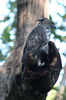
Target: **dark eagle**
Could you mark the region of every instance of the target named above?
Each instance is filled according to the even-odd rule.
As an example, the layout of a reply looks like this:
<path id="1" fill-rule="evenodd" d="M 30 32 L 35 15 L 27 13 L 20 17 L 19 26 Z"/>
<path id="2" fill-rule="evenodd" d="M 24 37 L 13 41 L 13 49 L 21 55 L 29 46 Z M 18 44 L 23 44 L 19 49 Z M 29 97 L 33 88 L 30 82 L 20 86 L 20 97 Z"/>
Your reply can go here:
<path id="1" fill-rule="evenodd" d="M 39 21 L 39 25 L 38 23 L 37 27 L 35 27 L 29 35 L 27 40 L 26 43 L 23 53 L 22 60 L 22 64 L 27 66 L 28 68 L 29 64 L 31 67 L 31 63 L 32 63 L 34 59 L 34 62 L 37 61 L 37 64 L 40 65 L 41 64 L 40 58 L 40 54 L 41 50 L 44 50 L 47 55 L 49 51 L 48 44 L 49 41 L 48 36 L 50 32 L 51 34 L 51 29 L 55 28 L 55 27 L 54 23 L 47 18 L 42 18 L 44 19 L 40 19 L 36 20 Z M 44 63 L 45 62 L 42 63 L 43 65 Z"/>
<path id="2" fill-rule="evenodd" d="M 60 55 L 58 50 L 55 45 L 52 41 L 49 41 L 48 36 L 49 33 L 51 33 L 51 29 L 54 28 L 55 28 L 54 23 L 48 19 L 46 18 L 42 18 L 44 19 L 38 19 L 39 23 L 32 31 L 29 35 L 24 48 L 22 59 L 22 70 L 21 72 L 16 79 L 16 81 L 18 85 L 20 88 L 21 93 L 27 94 L 27 97 L 31 97 L 31 95 L 33 99 L 33 97 L 38 98 L 36 97 L 41 98 L 39 97 L 43 98 L 46 93 L 47 95 L 47 92 L 51 90 L 53 86 L 56 82 L 58 78 L 60 72 L 62 68 L 62 65 Z M 41 99 L 37 99 L 35 100 L 39 100 Z M 18 81 L 19 80 L 21 81 Z"/>

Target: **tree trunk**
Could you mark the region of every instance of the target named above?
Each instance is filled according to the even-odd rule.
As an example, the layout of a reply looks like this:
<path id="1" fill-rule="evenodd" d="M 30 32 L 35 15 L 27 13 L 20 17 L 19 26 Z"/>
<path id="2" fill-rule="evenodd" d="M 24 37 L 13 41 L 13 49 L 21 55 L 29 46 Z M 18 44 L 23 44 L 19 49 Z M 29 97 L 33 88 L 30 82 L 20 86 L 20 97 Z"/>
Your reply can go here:
<path id="1" fill-rule="evenodd" d="M 49 0 L 17 0 L 17 11 L 18 9 L 17 14 L 17 32 L 16 37 L 15 48 L 12 52 L 11 54 L 6 61 L 0 68 L 0 100 L 5 100 L 7 97 L 7 100 L 16 100 L 20 99 L 23 100 L 21 99 L 26 100 L 30 100 L 33 98 L 29 99 L 25 99 L 25 97 L 23 97 L 19 94 L 18 93 L 18 89 L 15 87 L 17 87 L 14 82 L 14 81 L 16 74 L 18 74 L 20 72 L 21 68 L 21 59 L 23 51 L 24 45 L 28 36 L 28 35 L 32 29 L 32 28 L 36 26 L 37 22 L 36 20 L 43 17 L 47 17 L 48 19 L 49 15 L 48 12 Z M 46 96 L 46 94 L 44 98 L 45 100 Z M 16 96 L 17 95 L 19 96 Z"/>

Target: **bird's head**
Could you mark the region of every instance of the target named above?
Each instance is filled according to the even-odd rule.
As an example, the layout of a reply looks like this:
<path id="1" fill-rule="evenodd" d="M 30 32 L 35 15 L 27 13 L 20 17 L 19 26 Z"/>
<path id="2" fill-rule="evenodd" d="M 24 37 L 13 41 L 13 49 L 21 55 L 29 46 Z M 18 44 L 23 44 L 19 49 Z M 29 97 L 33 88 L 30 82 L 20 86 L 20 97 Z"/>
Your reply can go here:
<path id="1" fill-rule="evenodd" d="M 45 33 L 49 33 L 50 34 L 46 34 L 47 40 L 47 41 L 49 41 L 50 35 L 51 30 L 56 28 L 53 22 L 47 18 L 44 18 L 36 20 L 39 21 L 39 25 L 42 26 L 43 26 L 45 32 L 43 33 L 47 32 Z M 47 43 L 47 44 L 42 47 L 42 51 L 43 49 L 47 55 L 49 52 L 49 48 L 48 50 L 49 46 L 48 48 L 48 42 Z M 46 43 L 46 40 L 45 41 Z"/>
<path id="2" fill-rule="evenodd" d="M 39 21 L 39 25 L 42 25 L 48 29 L 56 29 L 56 28 L 53 22 L 47 18 L 44 18 L 36 20 Z"/>

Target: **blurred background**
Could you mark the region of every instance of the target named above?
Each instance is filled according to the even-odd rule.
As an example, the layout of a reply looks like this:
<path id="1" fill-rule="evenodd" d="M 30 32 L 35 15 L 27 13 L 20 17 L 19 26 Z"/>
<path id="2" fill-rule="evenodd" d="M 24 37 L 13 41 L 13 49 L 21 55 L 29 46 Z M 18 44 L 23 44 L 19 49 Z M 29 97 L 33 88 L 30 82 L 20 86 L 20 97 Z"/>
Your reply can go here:
<path id="1" fill-rule="evenodd" d="M 57 82 L 51 91 L 49 92 L 46 100 L 66 100 L 66 72 L 65 74 L 66 70 L 66 48 L 65 50 L 66 46 L 65 47 L 66 43 L 66 0 L 50 0 L 49 10 L 50 16 L 50 18 L 54 21 L 56 26 L 56 30 L 53 32 L 52 33 L 50 37 L 50 40 L 54 41 L 54 44 L 55 42 L 57 49 L 58 47 L 61 56 L 62 64 L 63 68 L 60 74 L 59 78 Z M 0 0 L 0 65 L 4 63 L 6 59 L 10 54 L 10 53 L 14 48 L 15 37 L 16 31 L 16 19 L 17 7 L 16 0 L 2 0 L 2 1 Z"/>

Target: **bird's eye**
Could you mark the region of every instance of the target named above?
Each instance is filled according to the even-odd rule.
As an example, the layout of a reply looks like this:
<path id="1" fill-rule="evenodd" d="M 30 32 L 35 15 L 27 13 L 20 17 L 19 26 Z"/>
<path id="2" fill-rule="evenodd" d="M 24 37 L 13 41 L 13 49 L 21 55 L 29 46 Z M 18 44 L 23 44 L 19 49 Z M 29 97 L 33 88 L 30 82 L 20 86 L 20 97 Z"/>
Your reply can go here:
<path id="1" fill-rule="evenodd" d="M 46 28 L 49 29 L 49 27 Z"/>
<path id="2" fill-rule="evenodd" d="M 53 22 L 50 23 L 55 24 Z"/>

